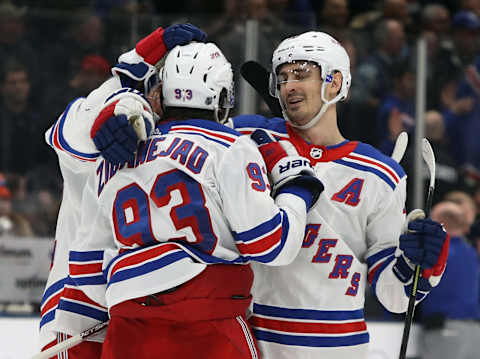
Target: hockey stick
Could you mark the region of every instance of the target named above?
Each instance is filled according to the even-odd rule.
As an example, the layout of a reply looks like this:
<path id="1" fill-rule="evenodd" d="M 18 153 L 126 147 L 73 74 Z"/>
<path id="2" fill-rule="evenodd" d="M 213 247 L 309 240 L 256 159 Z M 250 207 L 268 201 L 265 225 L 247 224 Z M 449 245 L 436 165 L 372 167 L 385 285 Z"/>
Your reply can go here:
<path id="1" fill-rule="evenodd" d="M 404 330 L 403 332 L 399 359 L 405 359 L 410 330 L 411 325 L 413 321 L 418 282 L 420 275 L 420 265 L 415 265 L 415 273 L 412 286 L 412 290 L 409 299 L 408 307 L 405 320 Z M 429 142 L 426 138 L 423 138 L 422 143 L 422 156 L 429 170 L 430 178 L 429 186 L 425 208 L 425 216 L 428 217 L 431 210 L 435 185 L 435 173 L 436 169 L 435 164 L 435 158 L 433 150 Z"/>
<path id="2" fill-rule="evenodd" d="M 283 117 L 282 111 L 279 103 L 277 98 L 271 96 L 269 92 L 269 79 L 270 73 L 259 63 L 255 61 L 247 61 L 241 65 L 240 72 L 242 76 L 260 95 L 269 108 L 273 116 L 278 117 Z"/>
<path id="3" fill-rule="evenodd" d="M 31 359 L 48 359 L 79 344 L 88 337 L 102 330 L 107 327 L 109 322 L 107 321 L 98 324 L 72 337 L 49 348 L 48 349 L 33 356 Z"/>
<path id="4" fill-rule="evenodd" d="M 408 144 L 408 134 L 404 131 L 398 135 L 395 144 L 391 157 L 393 159 L 398 163 L 400 163 L 402 159 Z"/>

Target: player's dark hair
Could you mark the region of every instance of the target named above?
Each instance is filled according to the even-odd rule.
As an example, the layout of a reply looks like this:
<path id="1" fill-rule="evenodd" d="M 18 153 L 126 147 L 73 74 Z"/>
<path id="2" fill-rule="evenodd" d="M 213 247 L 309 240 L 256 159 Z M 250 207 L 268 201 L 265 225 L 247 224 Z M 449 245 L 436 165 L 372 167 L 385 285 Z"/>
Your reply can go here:
<path id="1" fill-rule="evenodd" d="M 177 120 L 200 119 L 204 119 L 208 120 L 215 121 L 214 112 L 210 110 L 189 108 L 181 107 L 167 107 L 164 112 L 163 118 L 169 120 Z"/>

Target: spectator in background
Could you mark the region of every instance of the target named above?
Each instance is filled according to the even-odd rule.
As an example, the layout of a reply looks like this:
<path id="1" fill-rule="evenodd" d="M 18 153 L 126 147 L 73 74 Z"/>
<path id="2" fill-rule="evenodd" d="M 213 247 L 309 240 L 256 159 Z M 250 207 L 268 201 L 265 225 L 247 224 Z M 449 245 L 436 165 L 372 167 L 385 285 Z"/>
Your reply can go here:
<path id="1" fill-rule="evenodd" d="M 393 88 L 392 75 L 392 68 L 395 64 L 403 61 L 407 57 L 408 51 L 408 47 L 406 42 L 404 28 L 402 24 L 395 20 L 384 20 L 377 26 L 374 37 L 377 48 L 366 60 L 360 61 L 356 70 L 356 81 L 359 85 L 352 88 L 350 94 L 352 102 L 358 110 L 358 117 L 362 118 L 365 133 L 362 133 L 360 137 L 368 139 L 367 143 L 374 144 L 376 141 L 376 133 L 370 129 L 375 128 L 376 114 L 378 109 L 386 94 L 391 93 Z"/>
<path id="2" fill-rule="evenodd" d="M 391 71 L 393 86 L 392 90 L 383 100 L 377 113 L 377 130 L 378 142 L 380 150 L 387 155 L 391 155 L 394 146 L 394 142 L 402 130 L 412 135 L 415 124 L 415 75 L 406 61 L 392 66 Z"/>
<path id="3" fill-rule="evenodd" d="M 33 96 L 31 90 L 32 86 L 29 69 L 17 59 L 11 57 L 5 64 L 0 79 L 0 171 L 22 174 L 41 165 L 56 164 L 45 142 L 43 134 L 48 126 L 43 115 L 41 106 L 37 101 L 38 96 Z"/>
<path id="4" fill-rule="evenodd" d="M 349 9 L 347 0 L 325 0 L 321 9 L 318 15 L 318 26 L 319 30 L 328 33 L 338 34 L 348 29 L 349 13 Z"/>
<path id="5" fill-rule="evenodd" d="M 432 108 L 441 108 L 440 94 L 436 68 L 437 56 L 441 49 L 453 48 L 450 30 L 451 26 L 450 11 L 443 5 L 434 3 L 426 5 L 422 10 L 421 17 L 422 28 L 420 34 L 426 40 L 427 46 L 427 63 L 430 64 L 426 67 L 427 75 L 427 107 Z M 412 57 L 416 57 L 416 45 L 412 52 Z"/>
<path id="6" fill-rule="evenodd" d="M 51 170 L 47 167 L 40 167 L 28 172 L 25 177 L 25 189 L 27 196 L 24 200 L 16 204 L 20 204 L 18 212 L 23 214 L 30 222 L 33 230 L 36 236 L 46 238 L 51 238 L 55 236 L 57 218 L 62 196 L 62 178 L 60 174 L 52 175 Z"/>
<path id="7" fill-rule="evenodd" d="M 458 139 L 458 146 L 455 146 L 453 153 L 462 167 L 464 175 L 473 189 L 480 184 L 480 141 L 478 141 L 478 133 L 480 133 L 480 55 L 474 64 L 467 65 L 464 69 L 463 77 L 456 87 L 454 105 L 463 104 L 470 105 L 454 115 L 455 107 L 450 110 L 448 120 L 449 131 Z"/>
<path id="8" fill-rule="evenodd" d="M 293 28 L 285 23 L 282 19 L 277 17 L 269 8 L 269 0 L 247 0 L 239 2 L 243 5 L 237 4 L 237 9 L 243 11 L 235 13 L 236 20 L 234 20 L 234 24 L 230 31 L 217 38 L 217 42 L 227 58 L 231 59 L 232 68 L 239 69 L 242 63 L 246 61 L 244 58 L 245 50 L 245 43 L 246 21 L 250 19 L 259 21 L 258 46 L 258 62 L 269 69 L 272 53 L 274 48 L 282 39 L 293 32 Z M 239 71 L 234 72 L 235 91 L 239 94 Z"/>
<path id="9" fill-rule="evenodd" d="M 478 358 L 478 343 L 480 336 L 480 293 L 479 289 L 480 281 L 480 266 L 478 253 L 468 242 L 465 236 L 468 232 L 469 226 L 465 219 L 465 214 L 460 206 L 452 202 L 440 202 L 432 208 L 431 216 L 433 220 L 441 222 L 451 236 L 449 255 L 446 268 L 441 282 L 419 306 L 424 330 L 422 340 L 422 359 L 473 359 Z"/>
<path id="10" fill-rule="evenodd" d="M 451 24 L 450 13 L 448 9 L 444 5 L 437 3 L 432 3 L 434 4 L 429 4 L 424 7 L 421 14 L 422 26 L 424 32 L 432 32 L 436 34 L 440 42 L 446 41 L 450 42 L 450 28 Z"/>
<path id="11" fill-rule="evenodd" d="M 82 61 L 80 71 L 72 79 L 69 84 L 74 93 L 68 98 L 73 98 L 82 96 L 86 96 L 111 76 L 110 70 L 111 66 L 107 60 L 101 55 L 95 55 L 87 55 Z"/>
<path id="12" fill-rule="evenodd" d="M 29 222 L 21 215 L 13 211 L 10 191 L 7 186 L 7 182 L 5 176 L 0 173 L 0 236 L 16 236 L 20 237 L 29 236 L 33 236 L 33 232 Z"/>
<path id="13" fill-rule="evenodd" d="M 394 20 L 402 25 L 404 32 L 411 22 L 407 0 L 387 0 L 377 2 L 377 9 L 358 14 L 354 17 L 350 23 L 355 38 L 356 44 L 359 49 L 359 58 L 362 59 L 369 56 L 376 48 L 378 41 L 372 42 L 371 39 L 376 37 L 375 33 L 376 33 L 381 23 L 390 20 Z"/>
<path id="14" fill-rule="evenodd" d="M 9 57 L 13 57 L 24 60 L 30 68 L 36 72 L 38 70 L 37 63 L 37 54 L 32 45 L 27 39 L 25 23 L 26 7 L 18 7 L 8 0 L 4 0 L 0 2 L 0 52 L 3 56 L 0 56 L 0 68 L 3 68 Z"/>
<path id="15" fill-rule="evenodd" d="M 480 16 L 480 1 L 478 0 L 461 0 L 460 3 L 460 10 L 471 11 L 475 13 L 479 18 Z"/>
<path id="16" fill-rule="evenodd" d="M 119 52 L 112 50 L 112 41 L 107 41 L 105 33 L 105 25 L 103 19 L 92 10 L 88 8 L 83 8 L 76 11 L 71 15 L 70 26 L 64 34 L 60 35 L 58 40 L 52 44 L 45 50 L 50 61 L 44 63 L 51 78 L 56 83 L 66 87 L 65 79 L 71 79 L 81 71 L 83 59 L 88 55 L 95 54 L 103 56 L 110 62 L 116 61 L 115 54 Z M 118 31 L 123 31 L 123 28 L 118 28 Z M 51 118 L 54 114 L 52 110 Z M 55 108 L 55 115 L 57 113 Z"/>
<path id="17" fill-rule="evenodd" d="M 463 188 L 463 180 L 459 174 L 459 170 L 456 162 L 451 153 L 451 144 L 445 129 L 445 122 L 441 113 L 435 110 L 431 110 L 426 112 L 424 116 L 425 132 L 425 136 L 430 142 L 435 153 L 436 165 L 436 175 L 435 194 L 433 200 L 434 204 L 444 199 L 446 194 L 459 188 Z M 408 174 L 412 174 L 414 170 L 414 146 L 410 145 L 402 162 Z M 423 194 L 428 192 L 430 174 L 425 166 L 422 175 L 424 190 Z M 413 193 L 413 174 L 407 178 L 407 193 Z M 407 209 L 413 209 L 413 196 L 408 196 L 407 201 Z"/>
<path id="18" fill-rule="evenodd" d="M 61 113 L 65 103 L 69 103 L 70 101 L 79 97 L 86 97 L 92 90 L 96 88 L 111 76 L 109 63 L 103 56 L 91 54 L 84 57 L 82 61 L 80 70 L 74 74 L 70 81 L 68 83 L 68 87 L 60 86 L 55 86 L 49 89 L 48 93 L 45 96 L 45 101 L 51 110 L 57 109 L 57 113 Z"/>
<path id="19" fill-rule="evenodd" d="M 472 197 L 467 193 L 463 191 L 459 190 L 456 190 L 449 192 L 444 196 L 444 200 L 447 201 L 453 202 L 460 206 L 464 217 L 468 227 L 467 230 L 467 234 L 469 229 L 474 222 L 476 217 L 477 210 L 476 205 Z"/>
<path id="20" fill-rule="evenodd" d="M 434 64 L 434 70 L 429 88 L 433 89 L 439 94 L 440 98 L 433 106 L 440 104 L 456 114 L 459 112 L 456 108 L 456 87 L 463 77 L 467 66 L 474 64 L 480 49 L 478 37 L 480 33 L 480 18 L 472 12 L 463 11 L 456 13 L 452 20 L 452 43 L 447 42 L 440 45 L 435 61 L 431 62 Z"/>
<path id="21" fill-rule="evenodd" d="M 292 25 L 310 28 L 315 26 L 317 23 L 317 18 L 315 14 L 315 10 L 313 6 L 313 0 L 269 0 L 269 8 L 276 16 L 280 18 L 290 25 Z"/>

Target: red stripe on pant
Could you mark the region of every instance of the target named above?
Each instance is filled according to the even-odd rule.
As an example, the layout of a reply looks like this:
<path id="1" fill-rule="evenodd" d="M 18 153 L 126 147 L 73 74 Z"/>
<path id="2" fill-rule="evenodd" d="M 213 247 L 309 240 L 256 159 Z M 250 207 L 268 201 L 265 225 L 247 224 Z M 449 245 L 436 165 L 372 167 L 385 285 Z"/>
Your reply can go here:
<path id="1" fill-rule="evenodd" d="M 101 359 L 134 358 L 142 359 L 171 358 L 222 359 L 229 358 L 258 358 L 258 352 L 250 328 L 245 319 L 246 311 L 251 301 L 250 291 L 253 280 L 253 273 L 249 265 L 227 265 L 219 264 L 209 266 L 201 273 L 172 292 L 155 294 L 155 298 L 143 297 L 121 303 L 109 309 L 111 317 Z"/>

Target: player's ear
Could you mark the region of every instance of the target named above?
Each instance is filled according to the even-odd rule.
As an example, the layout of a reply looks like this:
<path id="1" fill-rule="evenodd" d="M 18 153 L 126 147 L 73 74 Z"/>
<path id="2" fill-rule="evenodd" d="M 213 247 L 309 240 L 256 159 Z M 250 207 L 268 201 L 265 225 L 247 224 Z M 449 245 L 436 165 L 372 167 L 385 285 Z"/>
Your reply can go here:
<path id="1" fill-rule="evenodd" d="M 334 73 L 332 77 L 333 77 L 332 82 L 332 88 L 336 90 L 337 92 L 340 91 L 342 84 L 342 76 L 341 72 L 338 71 Z"/>

